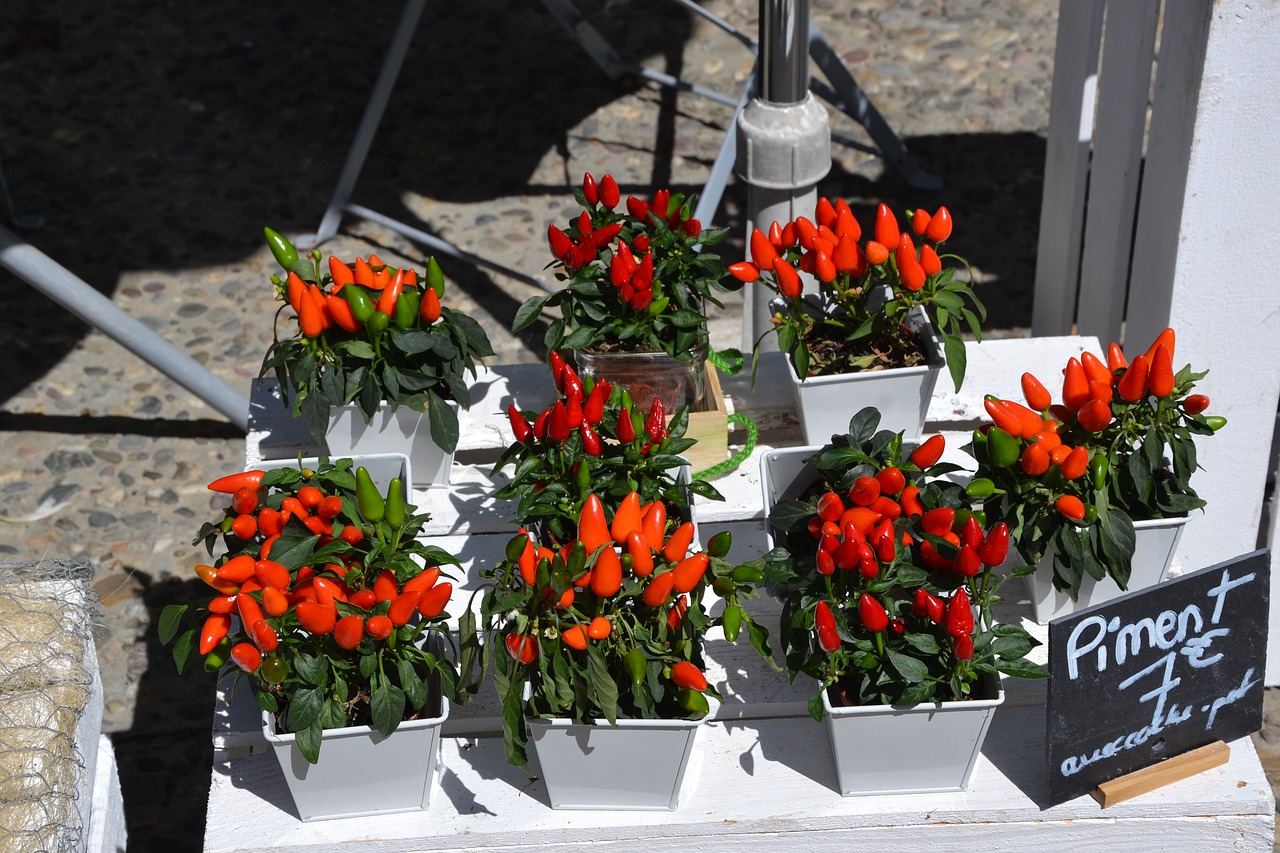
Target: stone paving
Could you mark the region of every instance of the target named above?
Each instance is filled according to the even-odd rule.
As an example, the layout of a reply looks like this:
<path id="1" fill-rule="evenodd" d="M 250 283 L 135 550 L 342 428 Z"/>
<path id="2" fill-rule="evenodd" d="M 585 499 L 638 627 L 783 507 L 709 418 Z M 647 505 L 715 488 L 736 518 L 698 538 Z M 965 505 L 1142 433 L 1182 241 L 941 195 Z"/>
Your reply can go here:
<path id="1" fill-rule="evenodd" d="M 56 0 L 0 6 L 0 155 L 18 210 L 44 219 L 24 237 L 215 374 L 246 394 L 272 336 L 271 258 L 260 241 L 264 224 L 295 238 L 315 232 L 399 13 L 397 4 L 369 4 L 353 15 L 345 5 L 285 0 L 267 6 Z M 151 627 L 163 606 L 201 594 L 191 570 L 202 558 L 190 539 L 214 507 L 205 483 L 242 465 L 243 437 L 220 413 L 8 273 L 0 273 L 0 342 L 10 361 L 0 385 L 0 559 L 75 558 L 92 563 L 103 608 L 97 635 L 106 692 L 106 728 L 118 751 L 133 850 L 199 849 L 208 781 L 211 681 L 201 676 L 177 678 Z M 570 189 L 585 171 L 614 173 L 626 194 L 649 195 L 658 186 L 698 192 L 730 124 L 731 110 L 712 101 L 629 79 L 609 81 L 539 3 L 476 2 L 429 6 L 355 192 L 357 201 L 550 285 L 544 234 L 574 210 Z M 896 207 L 949 205 L 957 224 L 953 250 L 969 258 L 990 312 L 990 335 L 1026 335 L 1030 314 L 1057 6 L 1052 0 L 813 1 L 813 19 L 920 163 L 947 184 L 937 193 L 914 191 L 876 157 L 839 143 L 822 194 L 847 198 L 866 223 L 878 200 Z M 738 41 L 672 3 L 581 2 L 624 56 L 721 92 L 735 93 L 752 72 L 753 56 Z M 517 306 L 538 288 L 446 258 L 452 304 L 484 323 L 503 363 L 538 360 L 537 343 L 507 333 Z M 421 267 L 426 250 L 381 226 L 350 218 L 323 249 L 348 259 L 369 253 Z M 707 0 L 705 7 L 753 34 L 757 3 Z M 715 224 L 741 229 L 745 190 L 731 181 Z M 718 345 L 736 345 L 740 333 L 733 300 L 714 326 Z M 831 120 L 836 138 L 869 142 L 860 127 L 838 112 Z M 740 237 L 723 254 L 741 257 Z"/>

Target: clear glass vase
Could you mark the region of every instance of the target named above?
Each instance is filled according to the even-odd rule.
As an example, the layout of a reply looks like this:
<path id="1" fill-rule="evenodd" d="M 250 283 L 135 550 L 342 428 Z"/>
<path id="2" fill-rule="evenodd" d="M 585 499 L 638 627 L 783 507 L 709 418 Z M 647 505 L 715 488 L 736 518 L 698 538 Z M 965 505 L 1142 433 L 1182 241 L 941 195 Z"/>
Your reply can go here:
<path id="1" fill-rule="evenodd" d="M 576 351 L 575 358 L 579 372 L 584 377 L 603 378 L 614 384 L 626 387 L 636 405 L 643 411 L 647 411 L 655 394 L 661 401 L 668 415 L 685 406 L 693 411 L 702 400 L 706 383 L 705 361 L 707 354 L 707 345 L 704 341 L 692 350 L 690 361 L 680 360 L 660 352 L 637 353 Z"/>

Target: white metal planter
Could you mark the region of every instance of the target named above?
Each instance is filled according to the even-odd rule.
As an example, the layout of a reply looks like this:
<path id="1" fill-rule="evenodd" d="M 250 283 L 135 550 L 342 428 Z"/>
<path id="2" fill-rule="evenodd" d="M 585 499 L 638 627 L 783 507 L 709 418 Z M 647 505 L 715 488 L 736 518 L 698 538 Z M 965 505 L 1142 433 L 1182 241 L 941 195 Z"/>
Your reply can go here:
<path id="1" fill-rule="evenodd" d="M 998 676 L 984 675 L 972 700 L 908 705 L 833 707 L 824 690 L 823 704 L 836 766 L 838 789 L 843 796 L 965 791 L 996 709 L 1005 700 Z"/>
<path id="2" fill-rule="evenodd" d="M 827 443 L 833 434 L 846 434 L 852 416 L 865 407 L 874 406 L 881 414 L 880 428 L 903 433 L 906 439 L 918 438 L 923 432 L 929 405 L 939 375 L 946 364 L 941 344 L 926 315 L 921 311 L 911 315 L 907 322 L 920 332 L 929 356 L 927 364 L 918 366 L 824 376 L 808 377 L 801 382 L 789 357 L 785 359 L 805 442 L 810 445 Z"/>
<path id="3" fill-rule="evenodd" d="M 448 715 L 448 700 L 440 696 L 436 716 L 402 723 L 390 736 L 384 737 L 367 725 L 323 731 L 318 764 L 310 765 L 295 743 L 295 734 L 276 734 L 274 714 L 263 712 L 263 733 L 280 764 L 300 818 L 305 821 L 367 816 L 427 809 L 439 758 L 440 730 Z"/>
<path id="4" fill-rule="evenodd" d="M 1099 581 L 1086 574 L 1082 581 L 1078 598 L 1074 603 L 1068 593 L 1058 591 L 1053 584 L 1053 554 L 1050 550 L 1041 558 L 1034 573 L 1026 576 L 1027 589 L 1033 606 L 1036 623 L 1045 624 L 1052 620 L 1162 582 L 1166 576 L 1188 516 L 1134 522 L 1136 540 L 1128 589 L 1123 591 L 1109 576 Z"/>
<path id="5" fill-rule="evenodd" d="M 408 457 L 401 453 L 379 453 L 375 454 L 341 457 L 335 456 L 330 458 L 331 463 L 339 458 L 351 458 L 353 463 L 351 469 L 353 473 L 359 467 L 363 467 L 369 472 L 371 480 L 380 493 L 386 495 L 392 479 L 399 478 L 404 490 L 404 498 L 408 501 L 412 470 Z M 299 459 L 283 459 L 263 461 L 252 467 L 264 471 L 285 468 L 316 468 L 319 463 L 319 457 L 304 457 Z"/>
<path id="6" fill-rule="evenodd" d="M 677 808 L 684 776 L 701 720 L 618 720 L 616 727 L 601 719 L 594 725 L 583 725 L 568 719 L 529 719 L 527 723 L 530 741 L 532 766 L 545 783 L 552 808 L 567 810 L 671 811 Z"/>
<path id="7" fill-rule="evenodd" d="M 402 453 L 409 457 L 413 476 L 412 486 L 422 488 L 449 486 L 454 453 L 447 453 L 436 444 L 431 435 L 427 413 L 402 406 L 394 410 L 384 401 L 371 421 L 367 422 L 355 403 L 331 408 L 326 436 L 327 451 L 332 458 L 377 453 Z M 457 411 L 458 405 L 450 400 L 447 404 Z"/>

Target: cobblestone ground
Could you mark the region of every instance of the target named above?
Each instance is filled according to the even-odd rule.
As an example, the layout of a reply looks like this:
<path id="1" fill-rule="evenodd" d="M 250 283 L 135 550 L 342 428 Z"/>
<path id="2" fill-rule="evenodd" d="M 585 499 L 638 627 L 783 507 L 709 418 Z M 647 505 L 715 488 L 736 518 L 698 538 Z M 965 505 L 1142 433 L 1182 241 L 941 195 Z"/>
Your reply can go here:
<path id="1" fill-rule="evenodd" d="M 0 5 L 0 156 L 19 212 L 44 219 L 25 238 L 199 363 L 246 394 L 272 336 L 271 259 L 259 238 L 264 224 L 295 238 L 316 231 L 398 16 L 397 4 L 350 5 L 283 0 L 269 5 L 31 0 Z M 206 482 L 241 465 L 244 437 L 218 411 L 11 275 L 0 272 L 0 342 L 10 364 L 0 382 L 0 559 L 76 558 L 92 562 L 103 609 L 97 635 L 106 693 L 106 727 L 117 747 L 133 850 L 199 849 L 210 765 L 211 681 L 199 676 L 178 679 L 151 629 L 162 606 L 200 593 L 190 569 L 201 560 L 190 539 L 212 510 Z M 698 192 L 730 124 L 731 110 L 710 100 L 603 74 L 538 2 L 432 4 L 420 27 L 356 190 L 356 201 L 545 283 L 545 226 L 568 218 L 572 187 L 585 171 L 613 173 L 627 194 L 647 195 L 660 185 Z M 880 199 L 896 207 L 949 205 L 957 223 L 954 250 L 970 259 L 990 312 L 990 335 L 1028 333 L 1057 7 L 1053 0 L 813 1 L 813 20 L 924 168 L 946 182 L 941 192 L 913 191 L 877 157 L 840 143 L 820 192 L 848 199 L 865 221 Z M 582 2 L 625 57 L 732 94 L 750 76 L 754 57 L 738 41 L 672 3 Z M 506 333 L 517 307 L 536 287 L 447 259 L 453 304 L 485 323 L 503 363 L 538 359 L 533 343 Z M 345 257 L 369 254 L 422 266 L 425 248 L 367 221 L 349 219 L 324 249 Z M 752 34 L 757 3 L 707 0 L 705 7 Z M 741 229 L 744 189 L 731 181 L 716 222 Z M 733 304 L 714 324 L 719 344 L 735 344 L 740 333 Z M 836 112 L 832 132 L 840 140 L 868 143 L 860 126 Z"/>

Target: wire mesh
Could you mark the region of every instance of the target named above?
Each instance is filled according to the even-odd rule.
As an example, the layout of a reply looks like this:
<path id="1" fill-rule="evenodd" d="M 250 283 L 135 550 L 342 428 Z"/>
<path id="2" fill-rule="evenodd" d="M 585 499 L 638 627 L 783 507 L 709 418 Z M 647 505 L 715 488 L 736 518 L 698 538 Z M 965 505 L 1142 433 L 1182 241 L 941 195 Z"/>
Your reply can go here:
<path id="1" fill-rule="evenodd" d="M 31 851 L 81 851 L 85 849 L 91 785 L 78 736 L 93 689 L 96 661 L 91 631 L 97 607 L 89 587 L 93 569 L 84 563 L 49 560 L 36 563 L 0 562 L 0 850 L 15 853 Z M 97 730 L 88 733 L 88 749 L 97 744 Z"/>

